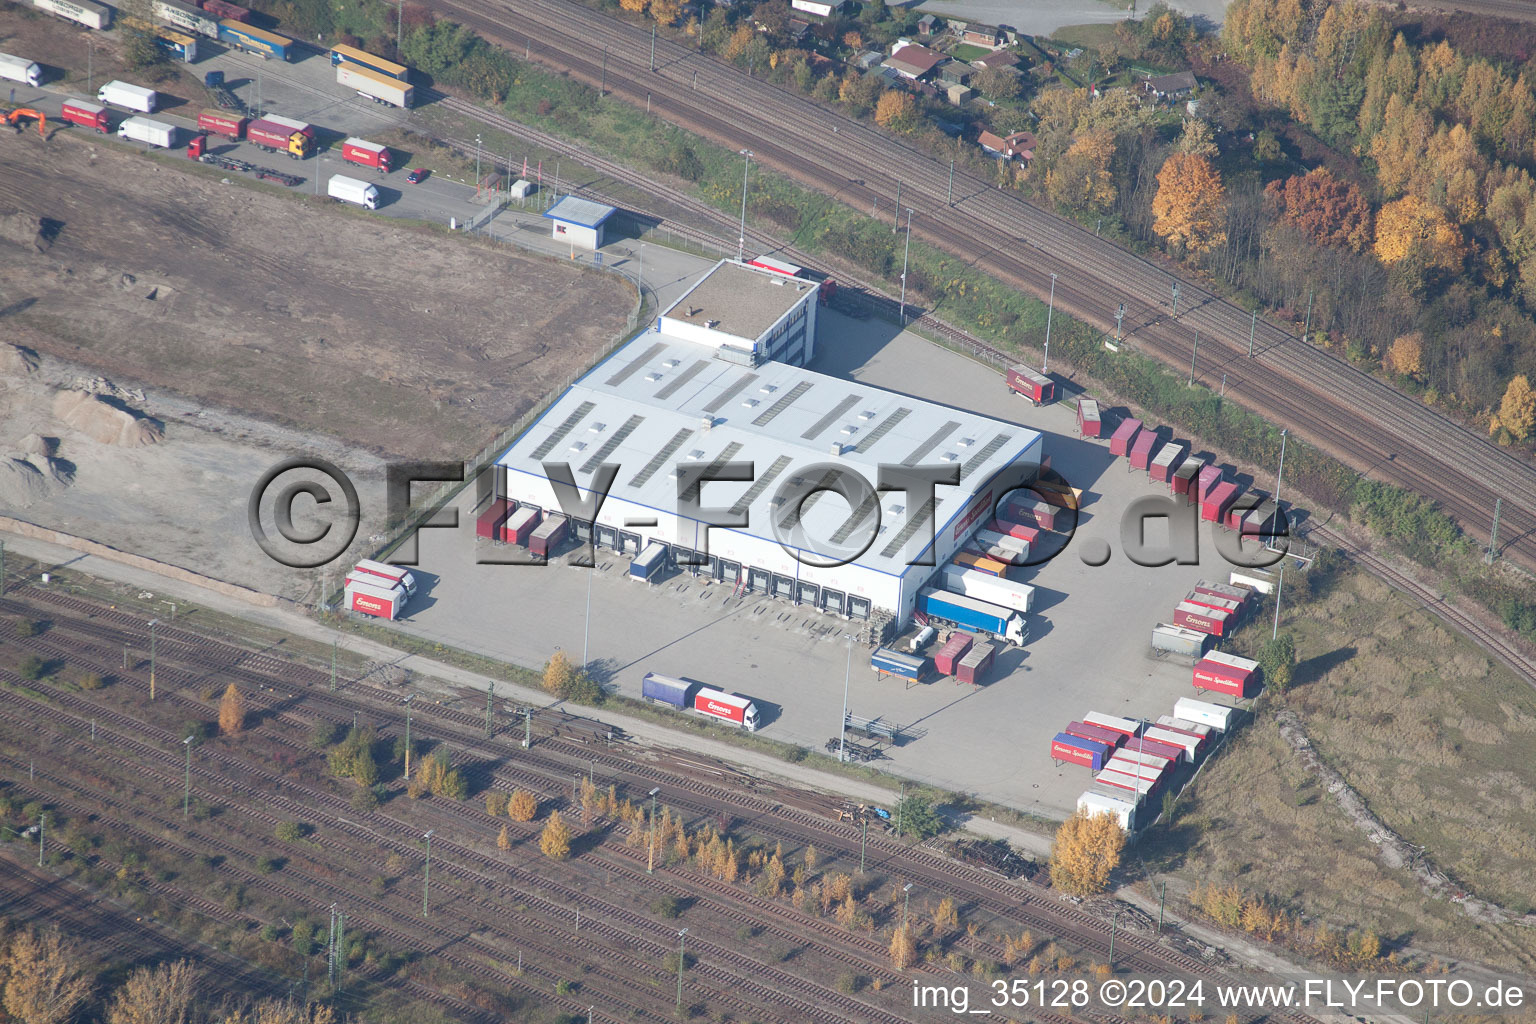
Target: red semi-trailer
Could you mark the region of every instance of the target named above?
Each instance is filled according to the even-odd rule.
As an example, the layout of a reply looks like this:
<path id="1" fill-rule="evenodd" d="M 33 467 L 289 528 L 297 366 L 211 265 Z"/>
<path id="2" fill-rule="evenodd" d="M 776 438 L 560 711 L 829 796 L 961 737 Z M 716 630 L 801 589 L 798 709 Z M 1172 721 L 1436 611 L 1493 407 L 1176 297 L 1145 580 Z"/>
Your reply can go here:
<path id="1" fill-rule="evenodd" d="M 507 498 L 497 498 L 491 502 L 490 506 L 476 518 L 476 537 L 482 539 L 500 540 L 502 527 L 514 504 Z"/>
<path id="2" fill-rule="evenodd" d="M 1026 366 L 1020 365 L 1009 368 L 1006 372 L 1006 383 L 1010 390 L 1031 400 L 1037 406 L 1051 402 L 1055 396 L 1055 382 L 1049 377 Z"/>
<path id="3" fill-rule="evenodd" d="M 67 100 L 62 107 L 62 118 L 67 122 L 94 129 L 102 133 L 108 133 L 110 129 L 108 108 L 100 104 L 79 100 Z"/>
<path id="4" fill-rule="evenodd" d="M 976 640 L 972 634 L 956 631 L 934 657 L 935 670 L 944 675 L 954 675 L 961 659 L 970 649 Z"/>
<path id="5" fill-rule="evenodd" d="M 1154 431 L 1144 429 L 1137 437 L 1130 450 L 1129 457 L 1131 469 L 1145 471 L 1149 470 L 1153 454 L 1160 444 L 1160 439 Z"/>
<path id="6" fill-rule="evenodd" d="M 391 170 L 392 155 L 387 147 L 358 138 L 349 138 L 343 141 L 342 156 L 345 161 L 387 172 Z"/>
<path id="7" fill-rule="evenodd" d="M 217 110 L 206 109 L 198 113 L 197 124 L 199 130 L 226 137 L 237 142 L 245 137 L 249 122 L 247 118 Z"/>
<path id="8" fill-rule="evenodd" d="M 1131 447 L 1142 427 L 1142 422 L 1135 418 L 1127 418 L 1119 424 L 1110 439 L 1110 449 L 1112 455 L 1124 457 Z"/>
<path id="9" fill-rule="evenodd" d="M 1113 730 L 1080 722 L 1070 722 L 1063 731 L 1070 735 L 1092 740 L 1102 743 L 1112 748 L 1116 748 L 1125 741 L 1126 736 Z"/>
<path id="10" fill-rule="evenodd" d="M 1097 401 L 1086 397 L 1079 397 L 1077 405 L 1077 423 L 1080 436 L 1086 438 L 1099 438 L 1101 431 L 1101 417 Z"/>

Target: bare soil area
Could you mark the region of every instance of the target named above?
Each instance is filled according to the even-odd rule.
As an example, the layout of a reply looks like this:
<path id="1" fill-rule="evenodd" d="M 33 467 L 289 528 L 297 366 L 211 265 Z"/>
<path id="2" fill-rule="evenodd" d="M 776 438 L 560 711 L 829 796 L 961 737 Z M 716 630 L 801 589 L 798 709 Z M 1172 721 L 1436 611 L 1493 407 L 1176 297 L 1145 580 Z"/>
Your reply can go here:
<path id="1" fill-rule="evenodd" d="M 614 278 L 423 227 L 396 224 L 307 197 L 283 196 L 57 133 L 45 143 L 35 136 L 7 137 L 0 146 L 0 212 L 17 210 L 42 219 L 52 240 L 46 250 L 0 241 L 0 330 L 9 342 L 98 369 L 120 384 L 165 389 L 207 405 L 334 436 L 382 455 L 417 458 L 457 458 L 476 451 L 613 340 L 634 300 Z"/>

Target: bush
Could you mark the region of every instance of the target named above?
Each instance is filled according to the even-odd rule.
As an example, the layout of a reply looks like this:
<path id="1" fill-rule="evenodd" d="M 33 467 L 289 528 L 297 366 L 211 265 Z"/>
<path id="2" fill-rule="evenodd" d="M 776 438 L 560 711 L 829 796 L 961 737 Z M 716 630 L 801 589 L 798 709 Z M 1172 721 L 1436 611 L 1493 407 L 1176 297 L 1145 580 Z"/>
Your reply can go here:
<path id="1" fill-rule="evenodd" d="M 367 786 L 362 786 L 355 791 L 350 802 L 352 809 L 361 814 L 370 813 L 378 808 L 380 801 L 377 791 L 373 787 Z"/>
<path id="2" fill-rule="evenodd" d="M 287 842 L 296 842 L 304 838 L 308 831 L 308 826 L 298 822 L 289 821 L 279 823 L 275 828 L 274 833 L 277 839 Z"/>
<path id="3" fill-rule="evenodd" d="M 76 680 L 78 687 L 83 691 L 95 691 L 101 689 L 105 684 L 103 677 L 98 673 L 91 671 L 83 671 Z"/>
<path id="4" fill-rule="evenodd" d="M 255 862 L 255 869 L 259 874 L 268 875 L 278 870 L 278 862 L 273 858 L 269 856 L 259 856 Z"/>
<path id="5" fill-rule="evenodd" d="M 938 835 L 947 830 L 947 826 L 927 798 L 915 795 L 901 801 L 893 818 L 898 823 L 903 835 L 910 834 L 920 839 L 926 839 Z"/>
<path id="6" fill-rule="evenodd" d="M 46 674 L 47 666 L 43 660 L 35 655 L 27 655 L 18 663 L 17 672 L 22 678 L 29 681 L 38 681 Z"/>
<path id="7" fill-rule="evenodd" d="M 666 895 L 659 897 L 650 904 L 651 911 L 661 917 L 668 919 L 675 919 L 679 917 L 682 911 L 681 901 L 674 896 Z"/>
<path id="8" fill-rule="evenodd" d="M 30 638 L 38 635 L 43 631 L 43 626 L 41 622 L 27 618 L 22 618 L 17 621 L 16 626 L 16 633 L 19 638 Z"/>
<path id="9" fill-rule="evenodd" d="M 334 741 L 337 728 L 336 723 L 322 720 L 316 722 L 311 728 L 309 739 L 310 746 L 316 749 L 323 749 L 331 745 Z"/>
<path id="10" fill-rule="evenodd" d="M 487 814 L 493 817 L 498 817 L 506 813 L 509 801 L 507 795 L 494 790 L 487 790 L 485 794 L 485 809 Z"/>

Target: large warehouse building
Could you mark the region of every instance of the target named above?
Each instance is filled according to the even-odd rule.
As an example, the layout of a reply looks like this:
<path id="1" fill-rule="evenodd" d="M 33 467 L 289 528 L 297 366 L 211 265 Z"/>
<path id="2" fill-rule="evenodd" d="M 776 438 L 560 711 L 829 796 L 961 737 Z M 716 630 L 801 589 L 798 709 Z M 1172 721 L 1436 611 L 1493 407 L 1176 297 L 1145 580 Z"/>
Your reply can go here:
<path id="1" fill-rule="evenodd" d="M 574 536 L 637 556 L 655 558 L 763 593 L 860 619 L 882 610 L 903 623 L 911 616 L 919 589 L 985 523 L 1003 490 L 1015 485 L 1042 461 L 1042 437 L 1037 431 L 804 369 L 815 344 L 816 285 L 726 260 L 659 318 L 656 328 L 633 339 L 569 388 L 503 455 L 506 498 L 552 512 L 563 506 L 546 464 L 568 464 L 577 492 L 564 495 L 567 508 L 586 499 L 602 464 L 619 470 L 591 525 L 576 521 Z M 936 486 L 931 502 L 920 489 L 875 491 L 882 467 L 954 467 L 960 484 Z M 722 466 L 749 463 L 751 480 L 694 485 L 688 497 L 701 509 L 744 518 L 743 526 L 709 526 L 712 515 L 686 507 L 678 492 L 688 487 L 689 466 L 719 477 Z M 854 485 L 842 493 L 802 494 L 842 478 Z"/>

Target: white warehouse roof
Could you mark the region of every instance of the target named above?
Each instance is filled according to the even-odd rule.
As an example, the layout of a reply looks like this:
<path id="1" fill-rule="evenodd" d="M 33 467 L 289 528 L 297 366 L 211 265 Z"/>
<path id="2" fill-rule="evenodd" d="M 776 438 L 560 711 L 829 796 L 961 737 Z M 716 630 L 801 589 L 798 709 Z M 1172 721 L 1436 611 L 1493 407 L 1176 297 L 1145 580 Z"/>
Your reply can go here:
<path id="1" fill-rule="evenodd" d="M 741 532 L 773 540 L 772 518 L 788 515 L 772 504 L 775 492 L 798 476 L 817 481 L 831 464 L 854 470 L 874 488 L 880 464 L 960 465 L 961 485 L 936 487 L 936 518 L 941 529 L 951 523 L 998 471 L 1027 454 L 1033 463 L 1039 461 L 1038 431 L 773 361 L 753 369 L 713 357 L 713 348 L 647 331 L 628 343 L 574 384 L 499 460 L 511 474 L 545 475 L 542 462 L 567 462 L 584 495 L 601 463 L 621 466 L 606 502 L 619 501 L 673 515 L 679 508 L 674 470 L 679 463 L 750 462 L 755 468 L 754 483 L 714 482 L 703 487 L 701 506 L 747 511 L 749 525 Z M 936 533 L 928 521 L 913 523 L 906 506 L 915 504 L 904 491 L 880 492 L 881 531 L 855 564 L 899 576 Z M 814 541 L 842 543 L 868 534 L 871 508 L 852 522 L 848 503 L 838 494 L 824 493 L 804 504 L 804 535 Z M 834 441 L 843 445 L 842 455 L 831 454 Z"/>

